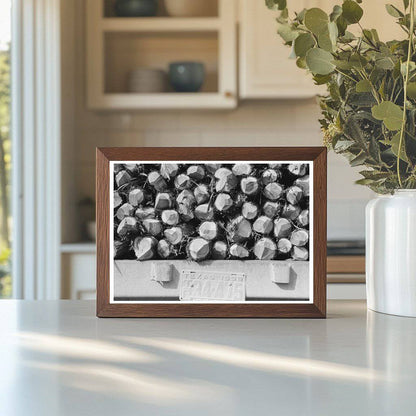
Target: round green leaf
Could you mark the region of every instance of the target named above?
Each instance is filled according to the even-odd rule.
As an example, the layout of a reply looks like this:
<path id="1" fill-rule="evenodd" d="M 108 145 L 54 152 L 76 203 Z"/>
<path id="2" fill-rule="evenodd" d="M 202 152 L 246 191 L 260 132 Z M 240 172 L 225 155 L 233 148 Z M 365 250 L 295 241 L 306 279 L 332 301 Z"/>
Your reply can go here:
<path id="1" fill-rule="evenodd" d="M 416 100 L 416 82 L 412 82 L 407 84 L 407 97 L 411 99 Z"/>
<path id="2" fill-rule="evenodd" d="M 286 7 L 286 0 L 266 0 L 266 5 L 269 9 L 274 10 L 284 10 Z"/>
<path id="3" fill-rule="evenodd" d="M 313 36 L 309 33 L 304 33 L 300 35 L 299 35 L 294 42 L 294 49 L 296 56 L 301 57 L 305 57 L 307 52 L 316 45 Z"/>
<path id="4" fill-rule="evenodd" d="M 306 62 L 309 69 L 313 74 L 326 75 L 330 73 L 335 69 L 335 65 L 333 63 L 333 58 L 332 54 L 322 49 L 318 48 L 313 48 L 308 51 L 306 55 Z"/>
<path id="5" fill-rule="evenodd" d="M 277 31 L 278 33 L 282 38 L 285 42 L 290 42 L 296 39 L 299 35 L 298 31 L 292 29 L 292 27 L 288 24 L 278 24 L 278 28 Z"/>
<path id="6" fill-rule="evenodd" d="M 356 91 L 359 92 L 371 92 L 371 82 L 365 79 L 360 81 L 356 84 Z"/>
<path id="7" fill-rule="evenodd" d="M 322 9 L 316 8 L 312 8 L 307 10 L 305 14 L 304 24 L 311 32 L 317 35 L 326 31 L 328 22 L 328 16 Z"/>
<path id="8" fill-rule="evenodd" d="M 318 41 L 319 47 L 329 52 L 331 52 L 335 51 L 337 40 L 338 33 L 338 29 L 336 23 L 332 22 L 327 23 L 327 27 L 326 31 L 319 34 L 318 37 Z"/>
<path id="9" fill-rule="evenodd" d="M 387 129 L 394 131 L 401 129 L 402 124 L 403 112 L 400 106 L 397 105 L 390 101 L 384 101 L 379 104 L 372 107 L 372 113 L 373 117 L 379 120 L 383 121 Z"/>
<path id="10" fill-rule="evenodd" d="M 306 61 L 304 57 L 299 57 L 296 61 L 297 68 L 298 67 L 302 69 L 306 69 L 307 68 L 306 63 Z"/>
<path id="11" fill-rule="evenodd" d="M 363 10 L 355 1 L 351 0 L 347 0 L 342 4 L 343 13 L 342 15 L 349 24 L 351 24 L 358 23 L 363 15 Z"/>
<path id="12" fill-rule="evenodd" d="M 330 18 L 331 22 L 335 22 L 342 13 L 342 7 L 338 5 L 336 5 L 333 7 L 333 11 L 330 15 Z"/>

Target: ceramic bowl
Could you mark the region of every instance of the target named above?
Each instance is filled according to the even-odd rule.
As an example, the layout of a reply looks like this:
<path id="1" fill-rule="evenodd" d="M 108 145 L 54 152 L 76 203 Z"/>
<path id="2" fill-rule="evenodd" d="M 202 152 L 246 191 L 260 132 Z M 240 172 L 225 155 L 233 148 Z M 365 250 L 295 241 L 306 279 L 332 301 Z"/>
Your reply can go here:
<path id="1" fill-rule="evenodd" d="M 146 17 L 155 16 L 157 13 L 158 4 L 158 0 L 116 0 L 115 5 L 115 12 L 116 16 L 123 17 Z"/>
<path id="2" fill-rule="evenodd" d="M 200 90 L 204 82 L 205 78 L 205 68 L 203 63 L 197 62 L 187 62 L 174 62 L 169 65 L 169 80 L 172 87 L 176 92 L 196 92 Z"/>
<path id="3" fill-rule="evenodd" d="M 158 69 L 144 68 L 140 68 L 130 72 L 128 79 L 128 91 L 135 93 L 159 93 L 167 91 L 167 79 L 166 72 L 162 70 Z"/>

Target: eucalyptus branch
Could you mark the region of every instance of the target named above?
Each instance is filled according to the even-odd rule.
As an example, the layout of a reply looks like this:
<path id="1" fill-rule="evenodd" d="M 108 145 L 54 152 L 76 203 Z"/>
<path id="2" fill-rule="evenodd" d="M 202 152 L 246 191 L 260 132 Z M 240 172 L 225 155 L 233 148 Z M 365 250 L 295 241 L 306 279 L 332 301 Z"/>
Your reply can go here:
<path id="1" fill-rule="evenodd" d="M 399 143 L 397 159 L 397 171 L 398 181 L 401 188 L 403 186 L 402 181 L 400 169 L 400 163 L 402 152 L 403 143 L 405 130 L 406 126 L 406 112 L 408 100 L 407 95 L 407 86 L 409 79 L 409 71 L 412 54 L 413 47 L 414 29 L 414 15 L 415 11 L 414 8 L 414 4 L 415 0 L 410 0 L 410 26 L 408 42 L 408 48 L 406 64 L 406 69 L 404 79 L 404 88 L 403 86 L 404 95 L 402 124 L 400 132 L 400 136 Z"/>

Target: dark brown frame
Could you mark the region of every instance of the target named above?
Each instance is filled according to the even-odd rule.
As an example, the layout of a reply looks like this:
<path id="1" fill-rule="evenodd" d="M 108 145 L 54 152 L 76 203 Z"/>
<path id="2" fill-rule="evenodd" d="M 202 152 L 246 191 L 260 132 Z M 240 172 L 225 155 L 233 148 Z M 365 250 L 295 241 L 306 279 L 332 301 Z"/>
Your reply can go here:
<path id="1" fill-rule="evenodd" d="M 327 150 L 323 147 L 238 147 L 231 148 L 221 147 L 144 148 L 97 148 L 96 157 L 97 243 L 97 295 L 96 312 L 98 317 L 190 317 L 269 318 L 273 317 L 292 318 L 326 318 L 326 251 L 327 199 L 326 195 L 327 177 Z M 111 304 L 109 299 L 110 271 L 110 240 L 109 161 L 136 161 L 157 160 L 164 161 L 175 160 L 188 161 L 197 160 L 274 161 L 272 160 L 285 161 L 296 160 L 313 162 L 314 206 L 314 233 L 313 284 L 314 302 L 309 304 L 286 303 L 282 304 L 261 303 L 217 304 L 186 303 L 180 304 L 159 303 L 139 304 Z"/>

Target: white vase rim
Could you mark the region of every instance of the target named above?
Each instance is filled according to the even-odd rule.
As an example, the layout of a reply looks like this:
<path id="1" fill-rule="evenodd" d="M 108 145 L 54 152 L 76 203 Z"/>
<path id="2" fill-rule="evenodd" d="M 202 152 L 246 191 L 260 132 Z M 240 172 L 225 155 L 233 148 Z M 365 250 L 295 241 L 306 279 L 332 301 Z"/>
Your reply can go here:
<path id="1" fill-rule="evenodd" d="M 397 189 L 396 191 L 395 189 L 395 194 L 399 194 L 404 195 L 402 194 L 411 195 L 416 195 L 416 189 Z"/>

